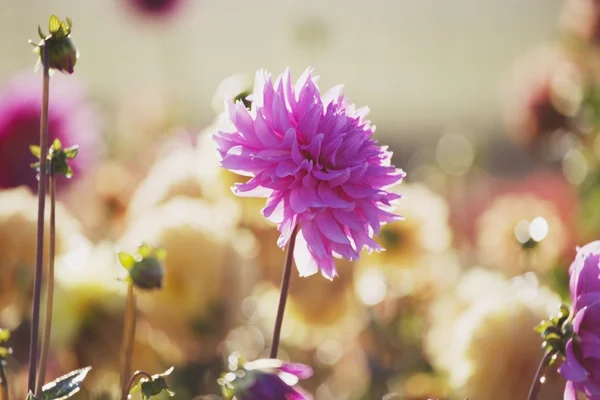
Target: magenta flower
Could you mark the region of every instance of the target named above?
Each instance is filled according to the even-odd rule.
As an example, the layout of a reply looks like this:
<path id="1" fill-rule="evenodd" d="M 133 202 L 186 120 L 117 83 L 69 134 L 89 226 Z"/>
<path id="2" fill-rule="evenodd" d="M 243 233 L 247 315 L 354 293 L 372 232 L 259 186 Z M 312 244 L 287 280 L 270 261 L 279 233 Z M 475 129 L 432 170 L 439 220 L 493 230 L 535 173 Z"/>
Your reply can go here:
<path id="1" fill-rule="evenodd" d="M 234 360 L 233 365 L 230 365 L 231 371 L 222 375 L 218 382 L 221 386 L 225 399 L 250 400 L 311 400 L 314 398 L 296 385 L 299 380 L 309 378 L 313 373 L 312 369 L 307 365 L 296 363 L 285 363 L 277 359 L 261 359 L 243 364 L 239 366 L 236 356 L 230 356 L 230 361 Z"/>
<path id="2" fill-rule="evenodd" d="M 38 74 L 27 73 L 16 76 L 3 86 L 0 92 L 0 188 L 12 188 L 25 185 L 37 191 L 36 173 L 29 165 L 37 160 L 29 151 L 30 144 L 39 145 L 39 138 L 41 103 L 41 78 Z M 98 124 L 95 111 L 91 108 L 82 88 L 72 76 L 67 77 L 60 74 L 54 74 L 51 80 L 48 131 L 50 144 L 57 137 L 65 147 L 79 145 L 79 156 L 70 162 L 76 178 L 84 173 L 92 165 L 101 146 Z M 68 179 L 58 176 L 58 188 L 64 187 Z"/>
<path id="3" fill-rule="evenodd" d="M 385 147 L 380 147 L 372 137 L 374 129 L 365 118 L 368 108 L 355 109 L 341 94 L 342 86 L 334 87 L 321 96 L 309 68 L 293 86 L 288 68 L 273 85 L 267 71 L 258 71 L 252 96 L 252 107 L 249 112 L 242 102 L 226 102 L 227 112 L 233 127 L 214 134 L 222 167 L 251 178 L 246 183 L 236 184 L 232 191 L 239 196 L 266 197 L 268 202 L 262 212 L 265 217 L 276 223 L 281 234 L 278 241 L 280 247 L 285 247 L 297 225 L 301 228 L 297 236 L 294 258 L 301 277 L 311 275 L 319 270 L 328 280 L 337 276 L 333 257 L 357 260 L 362 249 L 379 251 L 383 249 L 372 239 L 373 234 L 378 234 L 381 225 L 402 218 L 392 213 L 392 202 L 401 196 L 386 190 L 401 181 L 405 173 L 391 165 L 392 153 Z"/>
<path id="4" fill-rule="evenodd" d="M 573 337 L 567 341 L 565 348 L 565 360 L 558 371 L 568 380 L 565 390 L 564 400 L 577 400 L 577 391 L 585 393 L 589 399 L 600 399 L 600 241 L 594 241 L 579 249 L 577 255 L 570 268 L 570 290 L 572 298 L 573 332 Z"/>

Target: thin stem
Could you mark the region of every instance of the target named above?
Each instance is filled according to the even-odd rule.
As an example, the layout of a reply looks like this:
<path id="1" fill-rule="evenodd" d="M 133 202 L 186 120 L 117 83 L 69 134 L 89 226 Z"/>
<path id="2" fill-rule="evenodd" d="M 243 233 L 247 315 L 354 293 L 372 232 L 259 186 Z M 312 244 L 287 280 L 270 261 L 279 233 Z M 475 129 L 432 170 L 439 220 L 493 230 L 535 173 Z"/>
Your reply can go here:
<path id="1" fill-rule="evenodd" d="M 274 328 L 270 358 L 277 358 L 284 312 L 288 295 L 291 274 L 294 249 L 296 237 L 300 226 L 297 224 L 293 231 L 288 244 L 281 284 L 280 297 L 276 319 Z"/>
<path id="2" fill-rule="evenodd" d="M 536 400 L 541 386 L 541 380 L 550 361 L 554 354 L 549 350 L 544 356 L 541 361 L 539 365 L 533 382 L 529 391 L 528 400 Z"/>
<path id="3" fill-rule="evenodd" d="M 54 162 L 50 161 L 49 187 L 50 203 L 50 222 L 49 253 L 49 259 L 47 272 L 45 324 L 41 347 L 39 369 L 35 395 L 40 399 L 42 392 L 42 388 L 45 382 L 47 361 L 49 352 L 50 340 L 52 323 L 53 305 L 54 283 L 55 244 L 55 228 L 56 224 L 55 217 L 56 200 L 55 197 L 56 181 L 54 167 Z"/>
<path id="4" fill-rule="evenodd" d="M 38 188 L 38 206 L 37 225 L 36 248 L 36 262 L 34 284 L 34 289 L 32 311 L 32 325 L 30 339 L 29 373 L 28 377 L 28 391 L 35 391 L 38 348 L 40 309 L 41 297 L 43 266 L 44 226 L 46 185 L 46 174 L 45 163 L 47 158 L 48 144 L 47 144 L 49 93 L 49 59 L 47 46 L 42 46 L 43 58 L 43 82 L 42 103 L 40 125 L 40 166 Z"/>
<path id="5" fill-rule="evenodd" d="M 5 368 L 4 361 L 0 361 L 0 400 L 9 400 L 9 392 L 7 376 Z"/>
<path id="6" fill-rule="evenodd" d="M 153 379 L 151 375 L 145 371 L 138 370 L 132 375 L 127 384 L 126 389 L 123 393 L 121 399 L 122 400 L 127 400 L 129 392 L 130 392 L 134 384 L 136 379 L 139 377 L 145 377 L 150 381 L 154 380 Z"/>
<path id="7" fill-rule="evenodd" d="M 126 399 L 128 394 L 127 385 L 127 380 L 131 373 L 131 366 L 134 344 L 136 323 L 135 302 L 135 296 L 133 284 L 128 284 L 127 303 L 127 307 L 125 313 L 125 318 L 123 340 L 121 355 L 122 355 L 122 369 L 121 376 L 122 398 Z"/>

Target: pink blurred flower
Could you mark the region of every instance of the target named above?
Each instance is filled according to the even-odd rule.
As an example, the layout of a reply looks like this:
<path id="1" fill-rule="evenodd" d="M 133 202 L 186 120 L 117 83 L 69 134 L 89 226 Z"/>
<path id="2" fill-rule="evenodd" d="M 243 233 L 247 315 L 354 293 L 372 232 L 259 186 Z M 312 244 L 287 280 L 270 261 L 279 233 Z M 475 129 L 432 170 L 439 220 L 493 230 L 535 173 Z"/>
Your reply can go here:
<path id="1" fill-rule="evenodd" d="M 182 0 L 126 0 L 130 8 L 141 16 L 153 18 L 167 18 L 173 15 L 181 6 L 186 1 Z"/>
<path id="2" fill-rule="evenodd" d="M 12 188 L 24 185 L 37 190 L 36 173 L 29 165 L 37 160 L 29 151 L 29 145 L 39 144 L 40 115 L 41 111 L 41 76 L 30 73 L 26 73 L 14 77 L 1 88 L 0 95 L 0 188 Z M 51 78 L 48 132 L 50 144 L 56 138 L 60 139 L 64 146 L 79 145 L 79 156 L 71 162 L 75 178 L 84 174 L 90 168 L 97 156 L 101 142 L 98 122 L 95 112 L 87 100 L 84 90 L 74 77 L 56 74 Z M 59 189 L 65 186 L 67 179 L 58 177 Z"/>
<path id="3" fill-rule="evenodd" d="M 591 399 L 600 399 L 600 328 L 598 324 L 600 317 L 600 241 L 594 241 L 579 249 L 576 257 L 570 268 L 570 290 L 572 299 L 573 327 L 574 337 L 567 342 L 565 349 L 565 360 L 559 371 L 567 381 L 564 400 L 577 400 L 577 391 L 583 392 Z"/>
<path id="4" fill-rule="evenodd" d="M 262 212 L 265 217 L 276 223 L 281 234 L 278 241 L 280 247 L 286 246 L 296 226 L 300 226 L 294 256 L 301 277 L 311 275 L 319 271 L 329 280 L 337 276 L 333 257 L 357 260 L 363 247 L 369 251 L 382 249 L 372 238 L 373 234 L 379 234 L 380 225 L 402 219 L 391 212 L 391 202 L 402 197 L 386 190 L 403 179 L 405 173 L 391 164 L 392 153 L 385 147 L 380 147 L 372 137 L 374 129 L 365 118 L 368 108 L 355 109 L 341 94 L 342 86 L 336 86 L 321 96 L 309 68 L 293 86 L 288 68 L 277 80 L 274 87 L 268 73 L 262 70 L 257 72 L 250 112 L 241 102 L 226 104 L 230 125 L 214 134 L 222 167 L 242 175 L 252 177 L 246 183 L 234 185 L 233 191 L 237 196 L 266 197 L 268 202 Z"/>

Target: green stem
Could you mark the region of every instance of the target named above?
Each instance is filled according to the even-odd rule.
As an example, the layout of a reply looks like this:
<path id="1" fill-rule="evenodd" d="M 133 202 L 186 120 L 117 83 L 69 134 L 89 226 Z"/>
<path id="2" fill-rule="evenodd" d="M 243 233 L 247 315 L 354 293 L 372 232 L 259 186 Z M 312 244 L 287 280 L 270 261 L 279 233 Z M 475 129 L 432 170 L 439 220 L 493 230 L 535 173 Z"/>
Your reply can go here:
<path id="1" fill-rule="evenodd" d="M 135 296 L 133 284 L 128 284 L 127 305 L 125 313 L 125 318 L 122 349 L 121 351 L 122 359 L 121 386 L 122 390 L 121 396 L 123 399 L 127 399 L 128 391 L 128 378 L 131 374 L 131 367 L 135 335 L 136 324 L 135 301 Z"/>
<path id="2" fill-rule="evenodd" d="M 151 375 L 145 371 L 142 371 L 138 370 L 132 375 L 127 384 L 126 389 L 123 393 L 121 399 L 122 400 L 127 400 L 128 395 L 130 392 L 134 384 L 136 379 L 139 377 L 145 377 L 150 381 L 154 380 L 153 379 Z"/>
<path id="3" fill-rule="evenodd" d="M 47 46 L 42 46 L 43 58 L 43 82 L 42 103 L 40 125 L 40 166 L 38 188 L 38 207 L 37 224 L 36 247 L 36 260 L 34 284 L 33 302 L 32 309 L 29 363 L 28 390 L 33 392 L 35 390 L 36 378 L 36 372 L 38 349 L 40 313 L 43 265 L 44 227 L 46 182 L 46 174 L 45 163 L 47 158 L 48 146 L 48 118 L 49 96 L 49 59 Z"/>
<path id="4" fill-rule="evenodd" d="M 541 361 L 539 365 L 537 370 L 528 395 L 528 400 L 536 400 L 542 384 L 541 380 L 550 361 L 554 354 L 549 350 L 544 356 Z"/>
<path id="5" fill-rule="evenodd" d="M 0 400 L 9 400 L 9 392 L 7 375 L 6 373 L 4 361 L 0 361 Z"/>
<path id="6" fill-rule="evenodd" d="M 49 179 L 50 211 L 49 263 L 48 261 L 46 297 L 45 324 L 41 347 L 39 370 L 37 380 L 36 391 L 35 393 L 36 397 L 41 398 L 42 388 L 45 382 L 47 361 L 49 352 L 50 340 L 52 323 L 53 305 L 54 283 L 55 247 L 55 215 L 56 201 L 55 197 L 56 181 L 54 167 L 54 162 L 50 160 Z"/>
<path id="7" fill-rule="evenodd" d="M 293 261 L 293 256 L 296 237 L 299 229 L 299 225 L 296 225 L 289 240 L 285 261 L 281 284 L 280 297 L 276 319 L 274 328 L 270 358 L 277 358 L 284 313 L 285 308 L 288 295 Z"/>

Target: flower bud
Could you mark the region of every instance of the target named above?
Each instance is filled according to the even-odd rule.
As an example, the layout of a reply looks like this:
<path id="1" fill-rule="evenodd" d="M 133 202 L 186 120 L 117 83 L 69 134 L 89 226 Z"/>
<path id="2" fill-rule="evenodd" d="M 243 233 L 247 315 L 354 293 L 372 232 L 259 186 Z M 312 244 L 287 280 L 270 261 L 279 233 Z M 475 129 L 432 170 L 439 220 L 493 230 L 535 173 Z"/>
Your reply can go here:
<path id="1" fill-rule="evenodd" d="M 122 266 L 127 269 L 129 274 L 128 279 L 130 284 L 144 290 L 161 289 L 164 275 L 163 262 L 166 255 L 164 249 L 152 247 L 146 244 L 140 244 L 136 255 L 132 255 L 123 251 L 118 253 L 118 258 Z"/>
<path id="2" fill-rule="evenodd" d="M 133 284 L 138 288 L 148 290 L 157 289 L 161 289 L 164 273 L 162 263 L 157 259 L 153 257 L 148 257 L 136 262 L 129 271 L 129 275 Z"/>
<path id="3" fill-rule="evenodd" d="M 35 52 L 39 54 L 42 65 L 45 61 L 44 57 L 47 53 L 48 57 L 48 64 L 49 68 L 70 74 L 74 73 L 74 68 L 79 54 L 70 36 L 71 32 L 72 22 L 68 17 L 64 22 L 54 15 L 50 17 L 49 25 L 50 35 L 46 36 L 39 27 L 38 32 L 42 40 L 36 47 Z"/>

